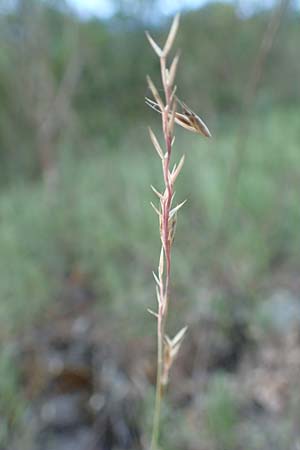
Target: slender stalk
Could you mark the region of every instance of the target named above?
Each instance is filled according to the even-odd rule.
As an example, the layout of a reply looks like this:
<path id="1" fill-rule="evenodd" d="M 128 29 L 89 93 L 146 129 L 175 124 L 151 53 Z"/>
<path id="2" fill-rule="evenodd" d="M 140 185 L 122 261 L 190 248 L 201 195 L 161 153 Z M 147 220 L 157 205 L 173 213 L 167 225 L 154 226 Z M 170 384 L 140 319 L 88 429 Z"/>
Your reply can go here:
<path id="1" fill-rule="evenodd" d="M 162 52 L 159 48 L 160 58 L 161 76 L 165 99 L 165 105 L 161 111 L 162 115 L 162 127 L 164 136 L 165 152 L 162 158 L 162 168 L 164 184 L 164 192 L 161 197 L 160 206 L 160 230 L 162 246 L 159 267 L 159 292 L 158 299 L 159 303 L 157 317 L 157 373 L 155 402 L 151 446 L 151 450 L 157 450 L 159 437 L 162 399 L 164 389 L 167 379 L 167 374 L 164 359 L 165 346 L 164 345 L 165 332 L 170 294 L 171 254 L 172 240 L 170 237 L 170 215 L 173 197 L 173 184 L 171 180 L 170 164 L 172 151 L 173 129 L 173 125 L 169 123 L 171 111 L 175 108 L 174 100 L 171 99 L 172 86 L 168 79 L 168 71 L 166 65 L 166 57 L 169 50 L 166 47 Z M 175 37 L 179 17 L 177 16 L 172 25 L 169 36 L 169 45 Z M 154 96 L 158 96 L 156 89 L 152 89 Z M 161 98 L 158 98 L 159 103 L 162 104 Z"/>
<path id="2" fill-rule="evenodd" d="M 210 132 L 202 120 L 177 99 L 175 95 L 176 87 L 174 83 L 179 57 L 178 53 L 174 58 L 169 68 L 167 68 L 167 57 L 173 44 L 179 24 L 179 15 L 177 15 L 173 22 L 163 49 L 159 47 L 150 35 L 146 34 L 151 45 L 160 60 L 161 76 L 165 102 L 161 98 L 152 80 L 147 77 L 149 87 L 156 102 L 146 97 L 146 103 L 155 110 L 161 113 L 164 139 L 164 151 L 160 145 L 153 131 L 149 129 L 151 139 L 155 149 L 161 159 L 164 185 L 163 194 L 152 186 L 154 193 L 158 196 L 160 203 L 159 208 L 152 204 L 153 208 L 159 217 L 160 227 L 161 249 L 157 276 L 154 272 L 158 305 L 157 312 L 149 310 L 157 319 L 157 370 L 156 389 L 153 424 L 150 450 L 158 450 L 160 429 L 162 401 L 164 390 L 168 382 L 169 372 L 179 349 L 187 328 L 182 328 L 172 340 L 166 333 L 166 327 L 170 298 L 171 264 L 171 253 L 176 226 L 176 218 L 178 210 L 182 207 L 185 201 L 174 207 L 172 203 L 174 199 L 174 184 L 183 166 L 184 158 L 183 155 L 176 167 L 176 163 L 171 171 L 170 169 L 172 152 L 174 141 L 174 123 L 179 124 L 185 128 L 207 137 L 211 136 Z M 176 110 L 177 102 L 181 105 L 182 111 L 179 115 Z"/>
<path id="3" fill-rule="evenodd" d="M 171 254 L 171 243 L 169 237 L 169 220 L 173 191 L 170 181 L 170 164 L 172 145 L 171 146 L 172 136 L 167 132 L 168 122 L 168 107 L 162 115 L 162 126 L 164 131 L 166 151 L 167 150 L 165 159 L 163 162 L 163 175 L 165 183 L 165 187 L 166 199 L 162 206 L 162 243 L 166 266 L 166 274 L 164 284 L 161 282 L 161 297 L 163 301 L 160 306 L 157 323 L 157 368 L 156 391 L 154 413 L 151 446 L 151 450 L 156 450 L 158 445 L 161 411 L 161 406 L 164 387 L 164 383 L 162 378 L 164 365 L 163 355 L 164 347 L 164 339 L 170 293 Z M 167 106 L 170 98 L 168 86 L 164 85 Z M 164 69 L 162 63 L 162 74 Z"/>
<path id="4" fill-rule="evenodd" d="M 158 325 L 157 340 L 157 369 L 156 390 L 155 401 L 153 421 L 152 435 L 151 444 L 151 450 L 156 450 L 158 447 L 158 443 L 160 423 L 161 412 L 162 392 L 161 386 L 162 386 L 161 380 L 162 376 L 163 354 L 163 340 Z"/>

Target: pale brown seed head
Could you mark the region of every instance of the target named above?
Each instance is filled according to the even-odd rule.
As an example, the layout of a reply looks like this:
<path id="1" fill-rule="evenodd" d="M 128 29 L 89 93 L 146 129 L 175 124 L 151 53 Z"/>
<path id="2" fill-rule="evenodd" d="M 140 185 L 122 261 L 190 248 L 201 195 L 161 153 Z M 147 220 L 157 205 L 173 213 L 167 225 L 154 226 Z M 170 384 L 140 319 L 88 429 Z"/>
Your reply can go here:
<path id="1" fill-rule="evenodd" d="M 202 119 L 191 110 L 181 101 L 176 97 L 177 102 L 181 108 L 181 112 L 175 111 L 175 123 L 176 123 L 189 131 L 194 132 L 206 137 L 211 137 L 211 134 L 207 126 Z M 160 105 L 156 102 L 146 97 L 146 104 L 157 112 L 161 113 L 161 109 Z"/>

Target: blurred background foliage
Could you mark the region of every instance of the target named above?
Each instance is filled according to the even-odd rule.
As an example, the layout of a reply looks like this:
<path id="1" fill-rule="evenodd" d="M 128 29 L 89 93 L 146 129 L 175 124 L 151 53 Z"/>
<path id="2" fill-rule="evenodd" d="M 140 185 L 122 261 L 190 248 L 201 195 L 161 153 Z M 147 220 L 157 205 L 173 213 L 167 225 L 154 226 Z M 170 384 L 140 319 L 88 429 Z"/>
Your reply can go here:
<path id="1" fill-rule="evenodd" d="M 146 354 L 153 370 L 154 324 L 144 311 L 154 304 L 152 272 L 160 249 L 156 219 L 149 205 L 153 197 L 149 185 L 160 187 L 160 166 L 147 137 L 147 123 L 159 128 L 159 117 L 145 108 L 146 73 L 159 83 L 159 64 L 144 36 L 145 28 L 162 43 L 171 19 L 162 13 L 164 1 L 111 0 L 111 17 L 82 17 L 64 0 L 0 0 L 0 250 L 0 337 L 3 349 L 0 353 L 0 449 L 23 448 L 38 449 L 78 449 L 141 449 L 152 409 L 151 368 L 145 369 L 143 399 L 134 399 L 141 409 L 133 420 L 122 400 L 131 393 L 123 378 L 134 379 L 141 369 L 130 355 L 143 362 Z M 300 385 L 293 375 L 300 366 L 299 340 L 300 314 L 299 255 L 300 103 L 300 14 L 295 1 L 288 4 L 272 47 L 262 65 L 262 76 L 248 112 L 242 160 L 238 143 L 249 79 L 273 11 L 260 2 L 247 13 L 242 1 L 229 3 L 207 2 L 200 9 L 184 10 L 176 43 L 182 51 L 177 79 L 179 96 L 206 120 L 214 136 L 209 142 L 177 129 L 175 160 L 184 152 L 188 158 L 177 186 L 178 200 L 189 199 L 179 219 L 174 252 L 173 283 L 174 308 L 170 312 L 171 332 L 187 322 L 191 330 L 171 388 L 170 398 L 165 405 L 164 449 L 211 450 L 236 450 L 246 441 L 248 449 L 298 449 L 300 435 L 293 418 L 300 412 L 294 394 Z M 46 372 L 69 346 L 77 356 L 69 369 L 64 352 L 63 363 L 73 377 L 78 375 L 82 346 L 94 355 L 88 369 L 93 369 L 93 392 L 88 391 L 93 405 L 105 397 L 105 420 L 101 408 L 93 411 L 91 422 L 96 423 L 103 442 L 98 447 L 81 443 L 79 438 L 62 445 L 54 431 L 71 428 L 58 413 L 57 424 L 49 412 L 57 400 L 63 411 L 71 398 L 53 399 L 48 392 L 63 376 Z M 81 416 L 72 422 L 71 430 L 87 429 Z M 83 329 L 80 345 L 72 334 Z M 260 389 L 248 385 L 258 376 Z M 120 428 L 135 436 L 135 441 L 121 433 Z M 53 333 L 58 335 L 61 343 L 53 345 Z M 96 387 L 97 373 L 101 375 L 101 389 Z M 97 365 L 98 352 L 105 363 Z M 123 395 L 114 397 L 117 385 Z M 127 411 L 117 415 L 116 406 Z M 233 173 L 237 182 L 230 189 Z M 284 358 L 292 354 L 293 364 Z"/>
<path id="2" fill-rule="evenodd" d="M 164 33 L 169 21 L 159 16 L 154 23 L 153 13 L 145 17 L 145 3 L 150 7 L 152 2 L 116 2 L 117 13 L 108 20 L 92 18 L 82 22 L 63 1 L 17 1 L 15 8 L 1 15 L 1 134 L 1 156 L 2 183 L 16 175 L 31 178 L 40 174 L 40 166 L 50 164 L 45 153 L 57 153 L 62 141 L 70 143 L 81 155 L 90 151 L 81 143 L 101 137 L 105 140 L 116 142 L 122 137 L 123 131 L 135 122 L 142 122 L 148 116 L 143 100 L 145 92 L 145 74 L 152 73 L 154 78 L 159 77 L 158 64 L 144 40 L 144 28 L 153 31 L 159 39 Z M 185 14 L 177 44 L 183 54 L 178 76 L 179 94 L 196 109 L 201 104 L 201 111 L 211 120 L 222 113 L 239 114 L 249 74 L 270 15 L 270 10 L 261 10 L 245 18 L 233 4 L 219 3 L 208 4 L 200 9 Z M 299 15 L 291 6 L 266 65 L 257 108 L 261 111 L 272 108 L 295 105 L 299 100 L 299 90 L 296 82 L 299 78 L 298 50 Z"/>

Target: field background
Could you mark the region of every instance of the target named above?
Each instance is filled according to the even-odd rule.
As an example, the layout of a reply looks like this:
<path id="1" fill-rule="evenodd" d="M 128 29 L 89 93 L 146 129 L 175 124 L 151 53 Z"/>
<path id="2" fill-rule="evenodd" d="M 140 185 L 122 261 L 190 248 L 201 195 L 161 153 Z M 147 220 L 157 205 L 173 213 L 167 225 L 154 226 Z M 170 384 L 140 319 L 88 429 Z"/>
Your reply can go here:
<path id="1" fill-rule="evenodd" d="M 150 185 L 161 187 L 161 166 L 148 138 L 148 123 L 159 133 L 160 117 L 144 105 L 147 73 L 159 84 L 159 64 L 144 35 L 145 28 L 162 43 L 172 18 L 164 13 L 165 0 L 110 0 L 114 13 L 107 18 L 79 16 L 65 1 L 1 0 L 0 5 L 0 322 L 0 450 L 145 450 L 150 435 L 155 377 L 155 322 L 145 309 L 155 307 L 154 283 L 151 272 L 156 267 L 159 251 L 158 223 L 149 203 L 154 200 Z M 179 97 L 204 118 L 213 135 L 210 141 L 176 128 L 175 160 L 185 153 L 186 162 L 177 184 L 177 201 L 188 200 L 179 215 L 173 257 L 172 292 L 169 328 L 171 334 L 187 323 L 189 330 L 171 376 L 170 386 L 163 408 L 162 450 L 300 450 L 300 367 L 300 12 L 296 2 L 278 2 L 283 12 L 265 7 L 264 2 L 239 1 L 234 3 L 208 2 L 197 9 L 183 9 L 176 45 L 182 51 L 177 80 Z M 270 23 L 275 20 L 278 26 L 270 51 L 260 59 L 260 49 Z"/>

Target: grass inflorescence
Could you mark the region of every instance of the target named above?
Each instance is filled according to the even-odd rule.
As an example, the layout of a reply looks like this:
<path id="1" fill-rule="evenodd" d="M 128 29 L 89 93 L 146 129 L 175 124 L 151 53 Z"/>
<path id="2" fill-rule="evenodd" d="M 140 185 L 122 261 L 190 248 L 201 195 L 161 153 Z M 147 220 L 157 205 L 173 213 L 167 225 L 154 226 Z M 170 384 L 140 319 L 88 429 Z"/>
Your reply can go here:
<path id="1" fill-rule="evenodd" d="M 159 206 L 151 204 L 159 219 L 159 225 L 161 248 L 157 273 L 153 272 L 156 285 L 157 311 L 148 310 L 157 319 L 157 369 L 156 394 L 151 445 L 151 450 L 156 450 L 158 446 L 161 410 L 162 397 L 168 382 L 170 370 L 178 352 L 188 327 L 183 327 L 173 338 L 169 337 L 166 331 L 166 326 L 170 301 L 171 265 L 171 253 L 175 235 L 178 211 L 183 207 L 185 200 L 174 206 L 175 191 L 174 187 L 176 180 L 184 165 L 185 156 L 183 155 L 180 160 L 171 167 L 172 150 L 175 142 L 174 129 L 175 123 L 190 131 L 210 138 L 210 133 L 205 123 L 182 102 L 176 96 L 177 87 L 175 83 L 176 72 L 179 60 L 179 52 L 175 56 L 168 68 L 167 59 L 172 48 L 179 27 L 179 14 L 174 19 L 162 50 L 150 35 L 146 33 L 148 39 L 153 49 L 159 58 L 164 99 L 160 95 L 159 91 L 149 76 L 147 78 L 148 86 L 155 100 L 146 98 L 146 104 L 161 114 L 164 142 L 162 146 L 153 131 L 150 127 L 149 132 L 152 143 L 161 161 L 164 187 L 161 191 L 151 185 L 153 191 L 159 200 Z"/>

